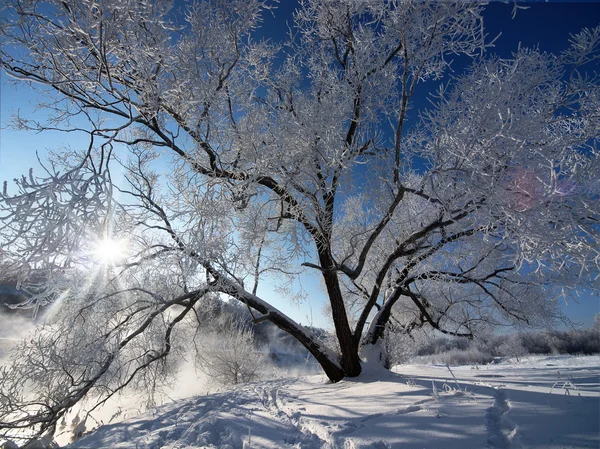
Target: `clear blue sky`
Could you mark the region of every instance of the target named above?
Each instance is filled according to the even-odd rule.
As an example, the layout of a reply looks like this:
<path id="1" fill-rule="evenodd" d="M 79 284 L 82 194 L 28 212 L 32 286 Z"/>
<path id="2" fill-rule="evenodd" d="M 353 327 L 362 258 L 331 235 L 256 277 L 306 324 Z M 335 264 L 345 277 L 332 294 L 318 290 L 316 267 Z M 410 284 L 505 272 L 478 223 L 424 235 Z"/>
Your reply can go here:
<path id="1" fill-rule="evenodd" d="M 515 18 L 511 18 L 513 3 L 494 2 L 486 8 L 485 19 L 485 26 L 490 39 L 502 33 L 495 46 L 491 51 L 502 57 L 509 57 L 519 44 L 528 47 L 538 46 L 542 51 L 558 52 L 567 47 L 569 34 L 580 31 L 584 27 L 594 27 L 600 24 L 600 2 L 551 2 L 523 2 L 518 5 L 530 8 L 525 10 L 519 9 Z M 16 88 L 7 84 L 6 74 L 1 73 L 0 100 L 0 182 L 13 179 L 21 174 L 26 174 L 30 167 L 37 167 L 36 150 L 43 156 L 48 150 L 62 146 L 76 147 L 85 144 L 85 137 L 54 132 L 38 134 L 15 131 L 6 128 L 11 112 L 19 111 L 23 116 L 44 118 L 43 112 L 34 113 L 34 104 L 38 98 L 37 94 L 26 86 L 22 85 Z M 287 30 L 287 23 L 291 23 L 293 11 L 297 4 L 295 0 L 281 0 L 277 10 L 265 15 L 263 31 L 259 31 L 260 36 L 280 40 Z M 281 304 L 282 310 L 306 324 L 312 314 L 312 324 L 322 326 L 326 323 L 320 316 L 322 305 L 319 299 L 319 288 L 317 283 L 307 278 L 303 282 L 304 287 L 310 294 L 312 301 L 310 306 L 306 304 L 300 307 Z M 588 295 L 581 298 L 578 304 L 571 303 L 563 309 L 573 321 L 583 323 L 586 327 L 593 323 L 594 314 L 600 311 L 600 298 Z"/>

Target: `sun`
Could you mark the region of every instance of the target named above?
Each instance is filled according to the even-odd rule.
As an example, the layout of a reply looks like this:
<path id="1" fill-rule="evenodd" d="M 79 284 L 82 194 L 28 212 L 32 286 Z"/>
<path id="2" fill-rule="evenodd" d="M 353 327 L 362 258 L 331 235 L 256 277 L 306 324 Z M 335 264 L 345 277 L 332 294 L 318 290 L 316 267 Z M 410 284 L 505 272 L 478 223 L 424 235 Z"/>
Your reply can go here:
<path id="1" fill-rule="evenodd" d="M 106 265 L 114 265 L 124 259 L 127 253 L 127 241 L 124 239 L 118 239 L 104 238 L 104 239 L 97 241 L 94 247 L 93 254 L 97 261 Z"/>

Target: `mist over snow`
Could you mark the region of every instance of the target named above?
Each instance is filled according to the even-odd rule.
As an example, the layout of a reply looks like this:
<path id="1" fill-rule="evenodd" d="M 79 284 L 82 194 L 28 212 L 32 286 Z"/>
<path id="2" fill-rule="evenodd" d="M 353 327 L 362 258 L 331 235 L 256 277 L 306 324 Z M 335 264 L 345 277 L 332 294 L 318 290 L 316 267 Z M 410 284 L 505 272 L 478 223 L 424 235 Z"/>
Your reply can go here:
<path id="1" fill-rule="evenodd" d="M 25 317 L 14 314 L 10 315 L 5 315 L 0 313 L 0 363 L 1 365 L 8 356 L 10 351 L 33 327 L 32 320 Z"/>
<path id="2" fill-rule="evenodd" d="M 96 398 L 92 397 L 72 407 L 58 425 L 53 439 L 54 443 L 61 446 L 69 444 L 77 434 L 82 434 L 106 425 L 111 426 L 123 421 L 132 419 L 144 413 L 157 414 L 160 406 L 167 407 L 180 401 L 195 397 L 207 397 L 221 393 L 227 397 L 233 387 L 222 383 L 206 374 L 194 359 L 194 355 L 191 353 L 183 357 L 179 356 L 174 364 L 176 367 L 168 383 L 151 394 L 149 392 L 128 390 L 107 400 L 104 404 L 90 412 Z M 321 372 L 314 359 L 298 342 L 268 322 L 252 325 L 249 321 L 246 309 L 223 303 L 216 313 L 220 320 L 229 320 L 249 326 L 254 343 L 264 353 L 265 361 L 258 374 L 260 379 L 279 379 L 292 376 L 297 377 Z M 9 362 L 14 348 L 36 330 L 36 326 L 50 323 L 56 315 L 61 313 L 59 303 L 45 309 L 34 319 L 31 309 L 11 309 L 5 304 L 13 304 L 17 302 L 13 289 L 7 289 L 11 295 L 5 295 L 0 312 L 0 366 Z M 10 443 L 0 439 L 0 448 L 11 448 Z M 40 447 L 52 447 L 49 441 L 44 441 Z M 110 445 L 93 447 L 113 447 Z"/>

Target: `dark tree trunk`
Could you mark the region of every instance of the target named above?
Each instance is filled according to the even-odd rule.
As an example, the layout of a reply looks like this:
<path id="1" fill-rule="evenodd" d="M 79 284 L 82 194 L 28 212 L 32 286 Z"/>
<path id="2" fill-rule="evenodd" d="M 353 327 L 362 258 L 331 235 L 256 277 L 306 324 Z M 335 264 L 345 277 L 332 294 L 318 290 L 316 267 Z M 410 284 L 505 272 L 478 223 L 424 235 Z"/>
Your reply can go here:
<path id="1" fill-rule="evenodd" d="M 333 264 L 331 259 L 326 253 L 320 253 L 319 256 L 322 268 L 324 268 L 323 275 L 330 302 L 335 330 L 341 353 L 341 362 L 344 372 L 347 377 L 355 377 L 361 374 L 361 363 L 358 353 L 359 339 L 355 338 L 351 330 L 348 320 L 339 283 L 336 272 L 332 270 Z"/>

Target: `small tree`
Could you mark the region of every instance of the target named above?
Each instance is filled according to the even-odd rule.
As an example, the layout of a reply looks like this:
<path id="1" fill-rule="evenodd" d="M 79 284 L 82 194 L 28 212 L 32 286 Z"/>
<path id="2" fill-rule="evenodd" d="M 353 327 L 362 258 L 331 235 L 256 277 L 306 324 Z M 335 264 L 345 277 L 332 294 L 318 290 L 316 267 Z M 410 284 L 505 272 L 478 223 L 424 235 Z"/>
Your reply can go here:
<path id="1" fill-rule="evenodd" d="M 571 48 L 556 56 L 520 47 L 510 60 L 482 56 L 486 47 L 481 2 L 302 0 L 294 17 L 292 39 L 281 47 L 253 39 L 267 0 L 205 0 L 188 3 L 182 15 L 167 1 L 109 0 L 5 0 L 5 19 L 0 26 L 2 68 L 8 75 L 47 94 L 45 124 L 17 115 L 12 122 L 21 129 L 76 131 L 89 135 L 88 147 L 51 155 L 42 177 L 31 174 L 16 180 L 16 192 L 0 194 L 0 237 L 3 257 L 31 295 L 31 304 L 61 303 L 55 320 L 21 348 L 13 366 L 0 375 L 0 436 L 28 428 L 37 434 L 50 431 L 71 406 L 90 394 L 103 400 L 142 379 L 169 377 L 169 361 L 187 337 L 178 330 L 192 316 L 201 317 L 204 305 L 216 297 L 237 300 L 253 311 L 256 321 L 268 320 L 294 337 L 310 351 L 332 381 L 361 374 L 360 346 L 378 344 L 393 316 L 405 329 L 429 326 L 451 335 L 472 336 L 480 325 L 541 322 L 557 319 L 556 290 L 598 289 L 599 177 L 598 137 L 600 94 L 597 78 L 583 72 L 598 56 L 600 27 L 573 35 Z M 312 272 L 325 286 L 338 350 L 326 347 L 310 332 L 260 296 L 259 281 L 266 278 L 287 288 L 303 272 Z M 451 76 L 420 119 L 407 120 L 416 91 L 447 75 L 452 55 L 472 56 L 475 62 L 467 71 Z M 100 243 L 118 242 L 128 251 L 101 264 L 93 259 Z"/>
<path id="2" fill-rule="evenodd" d="M 412 357 L 416 355 L 418 348 L 425 342 L 425 336 L 420 332 L 410 332 L 405 329 L 399 329 L 392 326 L 387 326 L 382 340 L 384 348 L 382 353 L 385 357 L 383 366 L 389 369 L 398 364 L 407 363 Z"/>
<path id="3" fill-rule="evenodd" d="M 502 340 L 500 345 L 496 349 L 498 353 L 503 356 L 511 357 L 515 357 L 518 363 L 519 361 L 519 357 L 522 357 L 528 354 L 526 349 L 522 343 L 522 336 L 519 334 L 512 334 L 507 336 Z"/>
<path id="4" fill-rule="evenodd" d="M 196 357 L 196 367 L 209 377 L 209 381 L 222 385 L 231 385 L 258 380 L 266 374 L 269 362 L 265 351 L 258 347 L 254 339 L 254 333 L 249 325 L 234 319 L 229 318 L 212 325 L 210 330 L 199 333 L 193 341 L 197 352 Z"/>

